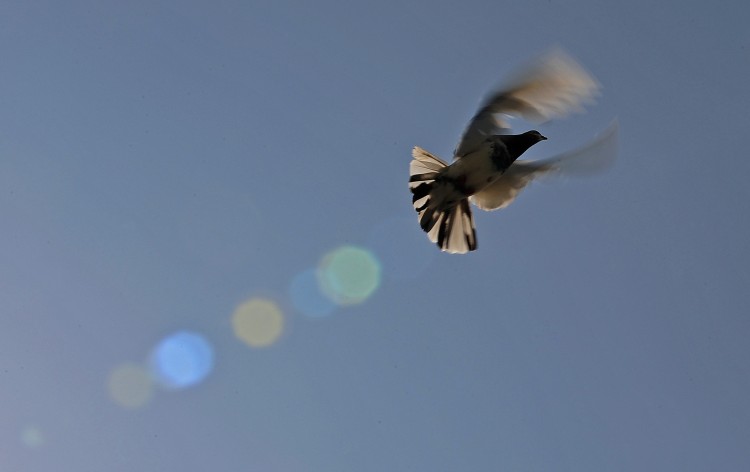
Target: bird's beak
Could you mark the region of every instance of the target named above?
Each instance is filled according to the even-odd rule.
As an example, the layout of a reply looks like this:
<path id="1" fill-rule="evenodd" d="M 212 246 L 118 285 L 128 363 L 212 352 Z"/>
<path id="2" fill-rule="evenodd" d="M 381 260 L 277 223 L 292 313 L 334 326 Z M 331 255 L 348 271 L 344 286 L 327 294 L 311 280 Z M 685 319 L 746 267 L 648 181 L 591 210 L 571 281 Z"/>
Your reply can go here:
<path id="1" fill-rule="evenodd" d="M 548 138 L 540 134 L 541 141 L 542 140 L 547 140 Z"/>

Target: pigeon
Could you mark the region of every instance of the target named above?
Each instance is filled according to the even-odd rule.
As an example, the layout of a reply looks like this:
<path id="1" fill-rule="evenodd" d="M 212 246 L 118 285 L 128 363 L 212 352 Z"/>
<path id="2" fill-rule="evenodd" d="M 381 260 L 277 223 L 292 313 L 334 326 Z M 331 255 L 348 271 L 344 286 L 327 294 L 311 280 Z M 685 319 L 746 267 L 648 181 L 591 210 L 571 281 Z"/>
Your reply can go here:
<path id="1" fill-rule="evenodd" d="M 538 58 L 508 81 L 506 86 L 500 88 L 486 98 L 466 127 L 454 152 L 453 162 L 449 164 L 427 151 L 417 146 L 413 148 L 409 184 L 421 228 L 442 251 L 461 254 L 476 250 L 477 242 L 475 226 L 469 202 L 486 212 L 507 207 L 526 186 L 537 177 L 555 173 L 581 174 L 590 173 L 608 167 L 616 155 L 618 127 L 616 120 L 595 139 L 581 148 L 548 159 L 533 161 L 517 159 L 532 146 L 546 139 L 537 129 L 513 135 L 506 117 L 514 117 L 537 123 L 542 123 L 583 109 L 583 104 L 592 102 L 600 87 L 598 82 L 564 51 L 556 49 Z"/>

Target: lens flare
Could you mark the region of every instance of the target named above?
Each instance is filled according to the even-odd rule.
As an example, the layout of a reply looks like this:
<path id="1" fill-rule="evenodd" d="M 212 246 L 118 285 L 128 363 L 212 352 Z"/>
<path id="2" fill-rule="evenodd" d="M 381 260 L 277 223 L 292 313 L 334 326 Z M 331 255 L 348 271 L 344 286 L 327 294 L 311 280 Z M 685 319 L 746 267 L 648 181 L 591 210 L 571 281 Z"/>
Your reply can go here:
<path id="1" fill-rule="evenodd" d="M 41 447 L 44 443 L 44 437 L 40 429 L 34 426 L 29 425 L 24 428 L 21 433 L 21 441 L 25 446 L 29 448 L 34 449 Z"/>
<path id="2" fill-rule="evenodd" d="M 111 372 L 108 381 L 108 388 L 111 399 L 118 405 L 124 408 L 133 409 L 140 408 L 149 402 L 153 395 L 153 381 L 147 370 L 140 366 L 128 363 L 117 367 Z"/>
<path id="3" fill-rule="evenodd" d="M 292 279 L 289 289 L 289 295 L 291 302 L 295 309 L 307 316 L 317 318 L 330 315 L 335 310 L 336 306 L 333 302 L 322 293 L 319 272 L 313 269 L 308 269 L 298 274 Z"/>
<path id="4" fill-rule="evenodd" d="M 204 380 L 213 368 L 214 355 L 212 347 L 204 337 L 196 333 L 181 331 L 165 338 L 158 344 L 152 354 L 150 361 L 150 367 L 152 375 L 160 385 L 170 389 L 179 389 L 192 386 Z"/>
<path id="5" fill-rule="evenodd" d="M 321 262 L 319 275 L 322 291 L 330 299 L 338 305 L 351 305 L 361 303 L 371 296 L 379 286 L 381 275 L 380 265 L 374 255 L 368 250 L 352 246 L 343 246 L 326 255 Z"/>
<path id="6" fill-rule="evenodd" d="M 237 307 L 232 317 L 232 324 L 235 335 L 250 347 L 267 347 L 274 343 L 281 335 L 284 325 L 284 315 L 276 303 L 270 300 L 261 298 L 253 298 Z"/>

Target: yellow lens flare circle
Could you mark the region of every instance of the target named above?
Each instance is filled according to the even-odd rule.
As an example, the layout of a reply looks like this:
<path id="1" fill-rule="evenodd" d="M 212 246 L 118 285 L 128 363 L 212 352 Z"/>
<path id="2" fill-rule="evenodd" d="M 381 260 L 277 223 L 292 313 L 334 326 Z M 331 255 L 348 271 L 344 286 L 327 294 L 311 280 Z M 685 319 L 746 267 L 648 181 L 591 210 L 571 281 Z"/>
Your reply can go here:
<path id="1" fill-rule="evenodd" d="M 243 303 L 236 308 L 232 317 L 232 323 L 234 334 L 247 345 L 257 348 L 267 347 L 276 342 L 283 332 L 284 326 L 284 315 L 276 303 L 271 300 L 260 298 L 253 298 Z"/>
<path id="2" fill-rule="evenodd" d="M 129 409 L 134 409 L 142 407 L 151 400 L 153 393 L 153 381 L 151 376 L 148 371 L 144 368 L 135 364 L 128 363 L 119 366 L 112 370 L 108 379 L 108 388 L 111 399 L 119 406 Z"/>

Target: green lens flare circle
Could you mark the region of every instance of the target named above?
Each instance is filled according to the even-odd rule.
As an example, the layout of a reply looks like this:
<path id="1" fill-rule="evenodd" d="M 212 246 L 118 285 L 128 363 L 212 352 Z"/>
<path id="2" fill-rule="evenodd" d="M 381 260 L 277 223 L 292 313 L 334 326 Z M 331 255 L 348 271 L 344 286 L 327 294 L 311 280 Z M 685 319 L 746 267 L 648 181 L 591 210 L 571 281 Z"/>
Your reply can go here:
<path id="1" fill-rule="evenodd" d="M 381 270 L 380 265 L 374 255 L 368 250 L 353 246 L 344 246 L 329 253 L 322 259 L 318 275 L 321 289 L 326 296 L 339 305 L 352 305 L 362 303 L 373 294 L 380 284 L 381 276 Z"/>

